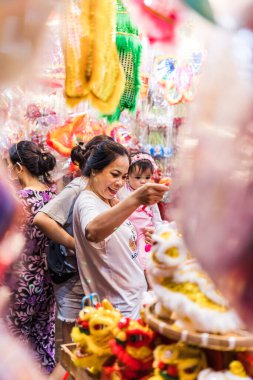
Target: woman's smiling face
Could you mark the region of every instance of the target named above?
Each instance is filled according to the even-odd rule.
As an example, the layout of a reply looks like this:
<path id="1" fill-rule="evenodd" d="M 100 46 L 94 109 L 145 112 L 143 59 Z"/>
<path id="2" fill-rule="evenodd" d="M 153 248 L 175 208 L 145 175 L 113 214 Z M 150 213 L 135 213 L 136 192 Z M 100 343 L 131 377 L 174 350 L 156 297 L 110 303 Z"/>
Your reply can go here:
<path id="1" fill-rule="evenodd" d="M 91 175 L 92 182 L 91 186 L 95 193 L 102 199 L 107 202 L 115 197 L 117 193 L 122 187 L 125 183 L 127 177 L 129 165 L 129 160 L 127 156 L 116 156 L 118 157 L 100 172 L 94 174 L 96 175 Z"/>

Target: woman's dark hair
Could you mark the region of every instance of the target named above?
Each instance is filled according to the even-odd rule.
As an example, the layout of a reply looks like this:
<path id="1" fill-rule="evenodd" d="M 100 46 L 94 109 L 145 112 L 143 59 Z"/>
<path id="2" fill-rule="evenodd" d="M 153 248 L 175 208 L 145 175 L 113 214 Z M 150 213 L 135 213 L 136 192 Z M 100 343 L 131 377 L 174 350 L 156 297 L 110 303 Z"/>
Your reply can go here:
<path id="1" fill-rule="evenodd" d="M 152 162 L 147 159 L 140 159 L 132 164 L 130 163 L 128 174 L 139 173 L 137 174 L 142 175 L 145 171 L 149 169 L 153 175 L 154 171 L 154 166 L 153 168 Z M 130 160 L 134 157 L 140 153 L 140 152 L 136 153 L 135 153 L 130 156 Z M 147 154 L 146 152 L 145 155 Z"/>
<path id="2" fill-rule="evenodd" d="M 51 153 L 47 152 L 41 152 L 40 148 L 33 142 L 27 140 L 23 140 L 14 145 L 9 149 L 9 153 L 10 159 L 13 165 L 18 163 L 27 168 L 28 171 L 33 175 L 37 177 L 42 176 L 45 183 L 50 184 L 52 183 L 49 172 L 53 170 L 56 164 L 56 159 Z"/>
<path id="3" fill-rule="evenodd" d="M 97 145 L 103 141 L 114 141 L 111 137 L 104 135 L 100 135 L 93 137 L 91 140 L 86 143 L 80 141 L 77 146 L 73 147 L 71 151 L 71 159 L 73 163 L 78 165 L 81 171 L 82 169 L 83 171 L 86 160 L 87 152 L 88 150 L 94 146 Z"/>
<path id="4" fill-rule="evenodd" d="M 84 158 L 84 162 L 83 175 L 90 178 L 92 170 L 97 172 L 101 171 L 110 164 L 117 159 L 118 156 L 127 156 L 129 160 L 129 155 L 125 147 L 111 139 L 108 139 L 98 144 L 91 146 L 86 150 L 86 154 Z"/>

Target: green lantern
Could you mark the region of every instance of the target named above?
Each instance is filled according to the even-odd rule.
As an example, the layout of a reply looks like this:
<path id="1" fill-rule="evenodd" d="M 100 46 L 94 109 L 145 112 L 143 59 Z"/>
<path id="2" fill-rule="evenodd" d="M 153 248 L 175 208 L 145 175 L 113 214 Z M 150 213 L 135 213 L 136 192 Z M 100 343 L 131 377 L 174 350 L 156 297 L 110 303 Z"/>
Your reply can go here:
<path id="1" fill-rule="evenodd" d="M 138 29 L 132 24 L 127 10 L 120 0 L 116 0 L 117 14 L 116 37 L 116 44 L 121 64 L 125 73 L 126 81 L 125 88 L 117 108 L 114 114 L 105 116 L 109 122 L 113 122 L 119 120 L 121 113 L 125 108 L 132 112 L 136 109 L 137 100 L 141 84 L 140 77 L 140 69 L 142 45 L 140 41 Z"/>

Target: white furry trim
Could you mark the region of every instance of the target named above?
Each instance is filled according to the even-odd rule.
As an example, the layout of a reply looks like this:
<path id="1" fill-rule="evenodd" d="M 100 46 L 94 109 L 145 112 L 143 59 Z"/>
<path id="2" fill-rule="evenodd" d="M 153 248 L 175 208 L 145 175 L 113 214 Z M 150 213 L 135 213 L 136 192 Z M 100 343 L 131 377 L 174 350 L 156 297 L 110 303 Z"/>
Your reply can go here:
<path id="1" fill-rule="evenodd" d="M 239 319 L 233 311 L 229 310 L 227 312 L 223 312 L 201 307 L 179 292 L 174 292 L 158 284 L 154 284 L 154 291 L 164 307 L 170 310 L 173 310 L 177 317 L 185 327 L 199 331 L 217 333 L 225 333 L 237 330 L 241 327 Z M 190 323 L 185 321 L 189 318 Z"/>
<path id="2" fill-rule="evenodd" d="M 157 228 L 155 233 L 153 235 L 153 240 L 157 243 L 153 247 L 152 252 L 156 252 L 158 260 L 170 267 L 173 266 L 173 267 L 177 266 L 185 260 L 187 256 L 187 251 L 183 241 L 182 237 L 178 235 L 177 231 L 169 225 L 163 224 Z M 172 247 L 177 247 L 179 256 L 174 258 L 169 256 L 164 253 Z M 168 238 L 161 236 L 163 234 L 169 234 Z"/>
<path id="3" fill-rule="evenodd" d="M 209 368 L 206 369 L 201 371 L 198 375 L 198 376 L 197 380 L 227 380 L 223 372 L 215 372 Z"/>
<path id="4" fill-rule="evenodd" d="M 194 268 L 182 264 L 178 269 L 174 271 L 173 276 L 173 282 L 177 283 L 181 283 L 188 282 L 196 284 L 199 286 L 201 292 L 206 295 L 209 299 L 218 304 L 222 306 L 227 306 L 228 304 L 226 300 L 216 291 L 216 287 L 206 274 L 201 268 L 200 266 L 195 265 Z"/>
<path id="5" fill-rule="evenodd" d="M 165 266 L 160 266 L 153 261 L 149 266 L 148 268 L 148 272 L 150 275 L 150 276 L 154 278 L 154 282 L 155 280 L 155 278 L 166 278 L 172 276 L 173 272 L 176 269 L 174 268 L 169 268 Z"/>
<path id="6" fill-rule="evenodd" d="M 154 310 L 156 315 L 158 315 L 160 317 L 168 318 L 168 312 L 166 309 L 165 311 L 161 303 L 159 302 L 158 301 L 155 305 L 155 309 Z"/>
<path id="7" fill-rule="evenodd" d="M 229 371 L 225 371 L 217 372 L 209 368 L 206 369 L 201 371 L 198 376 L 197 380 L 252 380 L 252 378 L 248 377 L 242 377 L 231 374 Z"/>
<path id="8" fill-rule="evenodd" d="M 245 377 L 237 376 L 232 374 L 228 371 L 226 371 L 225 374 L 227 380 L 251 380 L 253 379 L 249 377 Z"/>

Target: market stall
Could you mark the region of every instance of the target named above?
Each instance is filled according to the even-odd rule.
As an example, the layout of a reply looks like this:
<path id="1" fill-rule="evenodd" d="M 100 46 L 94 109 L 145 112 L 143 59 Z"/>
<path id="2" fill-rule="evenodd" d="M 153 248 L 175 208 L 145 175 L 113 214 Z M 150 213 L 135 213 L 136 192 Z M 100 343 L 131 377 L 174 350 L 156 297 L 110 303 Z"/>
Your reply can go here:
<path id="1" fill-rule="evenodd" d="M 131 154 L 139 152 L 149 155 L 156 169 L 152 175 L 151 182 L 165 184 L 168 190 L 158 205 L 164 224 L 154 233 L 147 278 L 152 285 L 151 302 L 143 302 L 141 320 L 126 319 L 108 300 L 101 300 L 94 294 L 86 296 L 72 332 L 73 343 L 62 345 L 60 362 L 67 372 L 64 379 L 85 380 L 93 379 L 192 380 L 253 379 L 252 290 L 252 141 L 252 0 L 245 0 L 237 3 L 195 0 L 102 0 L 81 1 L 70 0 L 54 2 L 48 0 L 41 3 L 28 1 L 18 5 L 0 5 L 1 23 L 0 44 L 1 66 L 0 113 L 0 157 L 2 162 L 1 175 L 7 177 L 7 164 L 14 185 L 25 162 L 18 148 L 19 141 L 28 140 L 36 144 L 43 165 L 51 153 L 55 158 L 54 179 L 59 189 L 80 175 L 80 164 L 71 161 L 71 151 L 78 146 L 85 150 L 86 143 L 96 136 L 106 136 L 119 143 Z M 2 285 L 5 273 L 11 278 L 11 267 L 24 247 L 23 235 L 17 232 L 21 227 L 21 213 L 7 181 L 2 179 L 0 185 L 0 276 Z M 3 327 L 3 333 L 14 352 L 23 368 L 21 349 Z M 31 361 L 31 371 L 25 378 L 39 377 L 33 359 L 25 352 L 24 363 Z M 34 287 L 31 283 L 23 292 L 28 294 L 30 310 L 37 308 L 32 294 Z M 3 287 L 0 313 L 5 319 L 8 291 Z M 14 161 L 10 162 L 9 147 L 14 147 Z M 2 347 L 3 362 L 9 351 Z M 12 370 L 12 363 L 3 364 Z M 168 223 L 175 220 L 177 227 Z"/>

